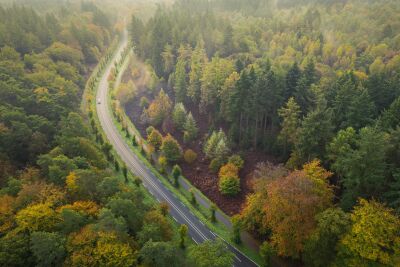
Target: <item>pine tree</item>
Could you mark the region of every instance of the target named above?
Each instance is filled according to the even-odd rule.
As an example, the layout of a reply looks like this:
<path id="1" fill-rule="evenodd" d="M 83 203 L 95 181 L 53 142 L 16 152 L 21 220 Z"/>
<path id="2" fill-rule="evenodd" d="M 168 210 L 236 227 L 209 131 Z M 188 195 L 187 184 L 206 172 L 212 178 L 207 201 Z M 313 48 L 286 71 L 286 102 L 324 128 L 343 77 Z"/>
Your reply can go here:
<path id="1" fill-rule="evenodd" d="M 293 145 L 297 143 L 298 129 L 300 125 L 301 121 L 300 117 L 301 111 L 300 107 L 295 101 L 292 96 L 288 101 L 284 107 L 280 108 L 278 112 L 283 121 L 281 126 L 282 128 L 278 138 L 284 143 L 285 149 L 284 154 L 286 154 L 286 149 L 287 145 Z"/>
<path id="2" fill-rule="evenodd" d="M 130 29 L 129 27 L 130 33 L 130 34 L 132 41 L 133 46 L 134 44 L 134 46 L 136 50 L 138 45 L 139 47 L 140 41 L 140 40 L 144 31 L 144 26 L 141 20 L 136 17 L 137 16 L 132 15 Z"/>
<path id="3" fill-rule="evenodd" d="M 291 68 L 289 70 L 286 76 L 285 85 L 285 90 L 284 97 L 285 101 L 294 95 L 298 82 L 301 77 L 301 71 L 298 66 L 297 62 L 295 62 Z"/>
<path id="4" fill-rule="evenodd" d="M 186 63 L 185 59 L 179 59 L 177 63 L 174 77 L 175 79 L 174 91 L 175 93 L 175 101 L 178 102 L 184 102 L 186 97 L 187 81 L 186 67 Z"/>
<path id="5" fill-rule="evenodd" d="M 182 103 L 176 103 L 173 111 L 172 118 L 174 124 L 177 129 L 182 130 L 184 129 L 184 125 L 186 121 L 187 115 L 186 109 Z"/>
<path id="6" fill-rule="evenodd" d="M 298 81 L 294 94 L 295 100 L 301 108 L 303 114 L 307 113 L 310 109 L 312 105 L 313 96 L 311 91 L 310 90 L 310 86 L 306 77 L 304 76 Z"/>
<path id="7" fill-rule="evenodd" d="M 317 78 L 314 61 L 312 60 L 310 60 L 306 66 L 304 70 L 303 77 L 305 78 L 306 84 L 307 86 L 311 86 L 313 83 L 317 82 Z"/>
<path id="8" fill-rule="evenodd" d="M 205 144 L 204 148 L 204 152 L 209 159 L 218 159 L 222 160 L 226 158 L 229 153 L 230 150 L 227 143 L 227 138 L 225 134 L 221 129 L 218 133 L 214 131 L 210 137 Z"/>
<path id="9" fill-rule="evenodd" d="M 198 131 L 197 123 L 193 117 L 191 112 L 189 112 L 188 117 L 187 115 L 186 120 L 184 126 L 184 140 L 185 142 L 189 142 L 193 140 L 197 137 Z"/>
<path id="10" fill-rule="evenodd" d="M 298 134 L 297 141 L 295 145 L 295 152 L 292 156 L 292 160 L 297 161 L 297 164 L 293 164 L 295 165 L 302 164 L 315 158 L 324 159 L 326 146 L 330 141 L 333 135 L 332 112 L 330 109 L 326 108 L 326 104 L 322 104 L 314 110 L 308 113 L 302 122 Z M 293 156 L 299 157 L 295 160 Z"/>
<path id="11" fill-rule="evenodd" d="M 187 94 L 193 102 L 197 104 L 199 102 L 200 98 L 201 79 L 203 71 L 204 64 L 207 62 L 207 56 L 204 49 L 204 43 L 201 39 L 197 45 L 192 55 L 191 60 L 189 78 L 189 84 L 187 92 Z"/>
<path id="12" fill-rule="evenodd" d="M 224 37 L 222 47 L 222 55 L 225 56 L 229 56 L 233 51 L 233 29 L 231 25 L 230 24 L 226 26 L 224 32 Z"/>

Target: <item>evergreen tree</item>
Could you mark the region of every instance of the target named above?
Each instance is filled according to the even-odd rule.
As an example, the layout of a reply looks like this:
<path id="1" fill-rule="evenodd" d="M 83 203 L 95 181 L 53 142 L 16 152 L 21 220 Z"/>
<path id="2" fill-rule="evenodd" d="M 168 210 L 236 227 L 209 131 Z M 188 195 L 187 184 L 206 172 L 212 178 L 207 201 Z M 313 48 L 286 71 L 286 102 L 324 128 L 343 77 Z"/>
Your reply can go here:
<path id="1" fill-rule="evenodd" d="M 295 100 L 301 108 L 303 114 L 306 114 L 312 107 L 313 99 L 313 95 L 311 91 L 310 90 L 310 86 L 308 81 L 306 77 L 304 76 L 298 81 L 294 94 Z"/>
<path id="2" fill-rule="evenodd" d="M 176 65 L 175 76 L 174 74 L 175 82 L 174 87 L 175 97 L 175 101 L 179 103 L 180 102 L 185 102 L 187 86 L 187 85 L 186 62 L 184 58 L 180 59 L 179 59 Z"/>
<path id="3" fill-rule="evenodd" d="M 175 127 L 177 127 L 177 129 L 182 130 L 184 129 L 184 125 L 186 121 L 187 115 L 186 109 L 182 103 L 176 103 L 173 110 L 172 119 L 174 123 Z"/>
<path id="4" fill-rule="evenodd" d="M 190 111 L 187 117 L 184 125 L 184 140 L 185 142 L 189 142 L 193 140 L 197 137 L 198 132 L 198 128 L 195 120 L 193 117 L 191 112 Z"/>
<path id="5" fill-rule="evenodd" d="M 333 104 L 333 110 L 335 114 L 335 123 L 339 129 L 344 129 L 348 127 L 352 127 L 356 129 L 359 129 L 363 127 L 372 122 L 372 120 L 375 108 L 373 103 L 369 96 L 368 92 L 362 87 L 357 86 L 356 82 L 352 74 L 350 74 L 337 81 L 335 91 L 336 89 L 336 95 Z"/>
<path id="6" fill-rule="evenodd" d="M 227 138 L 225 134 L 221 129 L 218 133 L 214 131 L 205 144 L 204 148 L 204 152 L 209 159 L 225 159 L 225 158 L 229 153 L 229 148 L 227 144 Z"/>
<path id="7" fill-rule="evenodd" d="M 134 44 L 135 50 L 138 48 L 136 47 L 140 45 L 140 39 L 141 39 L 144 32 L 144 26 L 141 20 L 135 16 L 133 15 L 132 14 L 131 20 L 131 24 L 129 30 L 130 30 L 130 34 L 132 41 L 133 46 Z"/>
<path id="8" fill-rule="evenodd" d="M 233 51 L 233 29 L 231 25 L 230 24 L 226 26 L 223 35 L 224 33 L 224 37 L 222 47 L 222 55 L 225 56 L 229 56 Z"/>
<path id="9" fill-rule="evenodd" d="M 294 95 L 295 91 L 302 74 L 301 71 L 298 66 L 297 62 L 295 62 L 289 70 L 286 76 L 285 84 L 285 88 L 284 99 L 285 101 Z"/>
<path id="10" fill-rule="evenodd" d="M 282 122 L 282 127 L 281 131 L 279 135 L 279 139 L 285 143 L 285 149 L 284 154 L 286 153 L 286 149 L 287 145 L 293 145 L 297 143 L 298 131 L 301 121 L 300 117 L 301 111 L 300 107 L 295 101 L 292 96 L 288 101 L 284 107 L 280 108 L 278 112 L 283 121 Z"/>
<path id="11" fill-rule="evenodd" d="M 302 122 L 298 134 L 298 139 L 295 145 L 295 150 L 292 156 L 291 161 L 296 165 L 309 161 L 315 158 L 324 159 L 326 146 L 331 140 L 333 134 L 332 115 L 332 111 L 324 106 L 326 104 L 322 104 L 314 110 L 307 114 L 307 115 Z"/>
<path id="12" fill-rule="evenodd" d="M 390 106 L 388 109 L 384 110 L 379 120 L 379 124 L 382 128 L 383 129 L 388 129 L 392 128 L 393 129 L 399 126 L 400 126 L 400 97 L 398 97 Z"/>
<path id="13" fill-rule="evenodd" d="M 376 129 L 367 127 L 360 130 L 359 134 L 352 128 L 348 128 L 340 131 L 329 146 L 329 157 L 333 162 L 332 167 L 341 177 L 344 187 L 344 192 L 342 198 L 342 206 L 345 210 L 349 210 L 356 202 L 358 197 L 369 198 L 373 197 L 377 198 L 381 198 L 385 185 L 387 182 L 385 175 L 387 167 L 385 160 L 385 156 L 388 146 L 384 133 L 380 132 Z"/>
<path id="14" fill-rule="evenodd" d="M 315 68 L 315 64 L 313 60 L 310 60 L 307 64 L 304 70 L 303 76 L 305 79 L 305 83 L 307 86 L 311 86 L 313 84 L 317 82 L 317 77 Z"/>
<path id="15" fill-rule="evenodd" d="M 204 49 L 204 41 L 200 40 L 192 54 L 190 67 L 189 80 L 189 85 L 187 90 L 187 94 L 194 103 L 198 104 L 200 97 L 201 79 L 203 71 L 204 64 L 207 62 L 207 56 Z"/>

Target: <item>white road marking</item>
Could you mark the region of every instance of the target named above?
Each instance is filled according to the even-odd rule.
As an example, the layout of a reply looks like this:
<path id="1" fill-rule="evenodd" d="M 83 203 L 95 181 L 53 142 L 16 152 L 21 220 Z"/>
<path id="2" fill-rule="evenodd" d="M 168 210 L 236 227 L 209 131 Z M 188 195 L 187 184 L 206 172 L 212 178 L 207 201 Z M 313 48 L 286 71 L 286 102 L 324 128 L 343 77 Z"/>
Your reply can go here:
<path id="1" fill-rule="evenodd" d="M 237 256 L 236 254 L 235 257 L 239 262 L 242 262 Z"/>
<path id="2" fill-rule="evenodd" d="M 120 155 L 122 160 L 128 165 L 131 171 L 140 176 L 141 176 L 142 180 L 147 181 L 150 187 L 160 194 L 160 196 L 176 210 L 187 223 L 203 240 L 209 240 L 185 214 L 180 208 L 178 208 L 169 196 L 165 194 L 163 190 L 153 180 L 151 171 L 140 164 L 139 160 L 136 155 L 132 153 L 124 140 L 119 133 L 110 116 L 108 105 L 102 105 L 98 106 L 96 105 L 101 125 L 109 140 L 114 142 L 114 146 Z M 107 99 L 108 89 L 107 77 L 112 67 L 111 64 L 104 72 L 104 74 L 99 83 L 97 96 L 103 97 L 103 99 Z M 116 54 L 116 58 L 119 58 L 123 47 L 122 45 Z M 236 251 L 241 254 L 235 247 L 231 246 Z M 251 259 L 244 255 L 247 258 L 257 266 Z M 197 245 L 199 243 L 192 238 Z M 146 174 L 146 168 L 149 171 Z M 186 207 L 182 202 L 182 206 Z M 158 183 L 161 182 L 157 179 Z M 148 187 L 144 184 L 147 189 Z M 199 220 L 200 223 L 204 224 Z"/>

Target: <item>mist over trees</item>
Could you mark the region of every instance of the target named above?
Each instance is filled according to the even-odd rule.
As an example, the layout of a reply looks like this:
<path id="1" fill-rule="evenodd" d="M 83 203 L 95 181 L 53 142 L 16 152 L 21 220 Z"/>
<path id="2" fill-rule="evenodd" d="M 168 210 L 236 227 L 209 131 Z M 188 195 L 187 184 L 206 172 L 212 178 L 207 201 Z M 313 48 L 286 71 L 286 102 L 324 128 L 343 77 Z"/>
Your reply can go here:
<path id="1" fill-rule="evenodd" d="M 398 264 L 399 244 L 386 234 L 387 247 L 370 251 L 366 248 L 375 241 L 360 241 L 354 231 L 362 220 L 370 226 L 379 228 L 385 222 L 372 219 L 373 214 L 387 214 L 394 227 L 399 229 L 399 168 L 399 153 L 398 134 L 400 130 L 398 104 L 400 95 L 399 18 L 399 4 L 395 1 L 269 1 L 255 0 L 251 1 L 218 0 L 214 1 L 177 1 L 172 7 L 160 6 L 151 20 L 143 22 L 133 16 L 131 33 L 137 55 L 149 62 L 163 82 L 164 89 L 173 101 L 206 117 L 210 130 L 204 142 L 204 152 L 210 160 L 214 158 L 212 142 L 216 143 L 218 128 L 224 127 L 227 144 L 244 152 L 256 150 L 277 157 L 286 167 L 259 166 L 253 173 L 262 173 L 256 181 L 240 216 L 245 229 L 251 231 L 274 248 L 276 253 L 305 261 L 311 266 L 346 265 L 351 262 L 357 265 L 380 264 L 391 266 Z M 225 182 L 234 172 L 226 172 L 226 160 L 213 160 L 209 167 L 223 170 L 222 190 L 229 193 L 232 188 Z M 319 193 L 312 187 L 323 184 L 328 193 Z M 337 223 L 339 229 L 330 229 L 325 222 Z M 335 215 L 345 219 L 342 225 L 335 221 Z M 361 242 L 363 248 L 354 248 L 355 242 Z M 303 216 L 301 225 L 296 225 L 299 216 Z M 323 257 L 324 253 L 334 253 L 332 257 Z M 323 251 L 316 255 L 320 244 Z M 291 199 L 292 193 L 300 199 Z M 393 236 L 399 237 L 398 230 Z"/>

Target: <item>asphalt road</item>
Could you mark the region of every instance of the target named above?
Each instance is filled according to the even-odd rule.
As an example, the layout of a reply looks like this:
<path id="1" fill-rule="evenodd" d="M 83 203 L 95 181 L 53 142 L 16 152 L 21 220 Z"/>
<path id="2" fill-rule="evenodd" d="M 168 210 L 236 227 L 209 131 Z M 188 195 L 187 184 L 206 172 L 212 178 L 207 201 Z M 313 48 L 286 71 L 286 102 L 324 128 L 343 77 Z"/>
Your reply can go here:
<path id="1" fill-rule="evenodd" d="M 162 184 L 159 180 L 131 150 L 122 137 L 114 124 L 107 104 L 108 88 L 108 83 L 107 78 L 111 70 L 113 64 L 109 64 L 105 71 L 103 76 L 100 81 L 98 90 L 96 100 L 100 100 L 100 104 L 97 104 L 97 113 L 103 129 L 109 141 L 126 165 L 133 173 L 141 178 L 143 182 L 143 186 L 151 193 L 158 202 L 165 202 L 169 204 L 170 208 L 170 216 L 180 224 L 186 224 L 189 230 L 188 233 L 195 243 L 200 243 L 209 240 L 214 240 L 217 236 L 206 226 L 171 192 Z M 254 262 L 233 247 L 227 244 L 228 248 L 234 253 L 235 257 L 233 266 L 258 266 Z M 114 62 L 120 59 L 120 55 L 127 43 L 127 33 L 123 39 L 114 58 L 111 62 Z"/>

